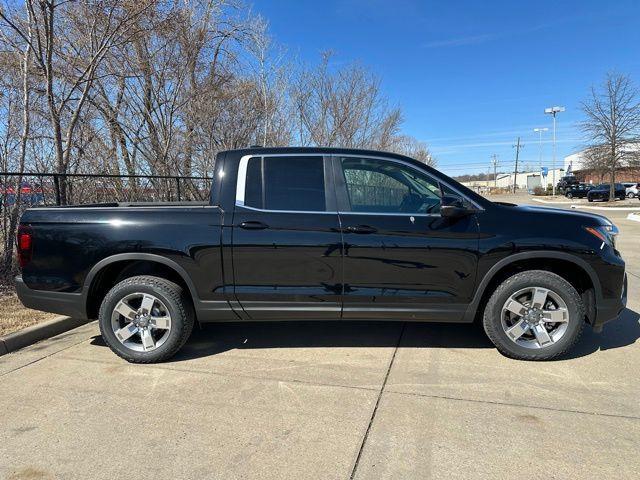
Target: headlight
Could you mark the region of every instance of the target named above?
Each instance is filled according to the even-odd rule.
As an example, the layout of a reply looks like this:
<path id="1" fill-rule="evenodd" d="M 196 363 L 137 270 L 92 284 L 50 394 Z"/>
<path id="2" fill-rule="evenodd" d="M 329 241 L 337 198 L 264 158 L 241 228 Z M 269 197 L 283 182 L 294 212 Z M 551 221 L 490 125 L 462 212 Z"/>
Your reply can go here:
<path id="1" fill-rule="evenodd" d="M 615 225 L 611 224 L 609 225 L 604 225 L 589 227 L 584 227 L 586 231 L 593 235 L 600 240 L 605 243 L 615 248 L 616 238 L 619 232 L 618 228 Z"/>

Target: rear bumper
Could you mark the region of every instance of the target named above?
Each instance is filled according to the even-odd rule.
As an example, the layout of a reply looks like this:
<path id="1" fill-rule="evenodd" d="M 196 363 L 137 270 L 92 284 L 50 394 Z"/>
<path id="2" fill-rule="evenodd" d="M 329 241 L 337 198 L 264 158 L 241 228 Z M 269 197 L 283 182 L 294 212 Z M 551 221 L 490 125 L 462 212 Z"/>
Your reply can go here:
<path id="1" fill-rule="evenodd" d="M 604 299 L 598 302 L 596 310 L 596 317 L 592 327 L 597 330 L 601 329 L 604 324 L 608 322 L 616 319 L 625 308 L 627 303 L 627 276 L 625 272 L 623 287 L 621 297 L 617 299 Z"/>
<path id="2" fill-rule="evenodd" d="M 37 310 L 64 315 L 76 318 L 86 318 L 86 313 L 84 299 L 81 293 L 65 293 L 30 289 L 24 282 L 21 276 L 16 276 L 15 282 L 18 298 L 25 307 Z"/>

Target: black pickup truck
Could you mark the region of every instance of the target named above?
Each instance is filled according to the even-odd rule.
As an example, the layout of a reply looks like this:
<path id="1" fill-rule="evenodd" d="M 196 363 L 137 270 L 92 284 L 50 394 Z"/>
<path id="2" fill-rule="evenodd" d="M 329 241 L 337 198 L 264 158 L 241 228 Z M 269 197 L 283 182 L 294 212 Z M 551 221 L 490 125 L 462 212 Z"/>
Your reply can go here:
<path id="1" fill-rule="evenodd" d="M 158 362 L 173 356 L 187 340 L 195 322 L 314 320 L 384 320 L 482 323 L 489 338 L 503 354 L 517 359 L 539 360 L 553 358 L 568 350 L 577 340 L 586 322 L 599 331 L 604 323 L 617 317 L 626 304 L 625 264 L 615 246 L 617 228 L 605 217 L 577 212 L 491 202 L 430 167 L 398 154 L 331 148 L 254 148 L 220 153 L 216 160 L 210 200 L 207 204 L 113 204 L 29 209 L 21 218 L 17 244 L 22 273 L 16 280 L 18 295 L 26 307 L 79 317 L 98 318 L 103 338 L 115 353 L 132 362 Z"/>

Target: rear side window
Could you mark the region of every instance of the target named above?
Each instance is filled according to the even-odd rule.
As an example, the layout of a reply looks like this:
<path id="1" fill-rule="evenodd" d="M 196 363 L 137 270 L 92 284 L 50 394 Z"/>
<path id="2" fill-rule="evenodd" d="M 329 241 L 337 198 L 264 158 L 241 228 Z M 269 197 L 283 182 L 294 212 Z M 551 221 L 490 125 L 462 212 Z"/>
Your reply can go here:
<path id="1" fill-rule="evenodd" d="M 288 157 L 275 157 L 251 158 L 247 166 L 247 172 L 245 186 L 245 206 L 269 210 L 310 211 L 326 211 L 324 168 L 323 158 L 319 156 L 299 157 Z"/>

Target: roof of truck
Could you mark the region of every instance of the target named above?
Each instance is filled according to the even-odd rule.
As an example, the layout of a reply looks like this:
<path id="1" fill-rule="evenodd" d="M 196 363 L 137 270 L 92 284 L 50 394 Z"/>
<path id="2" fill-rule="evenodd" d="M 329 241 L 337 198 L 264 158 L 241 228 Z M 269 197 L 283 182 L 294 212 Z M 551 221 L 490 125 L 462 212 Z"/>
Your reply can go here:
<path id="1" fill-rule="evenodd" d="M 243 156 L 246 155 L 272 154 L 282 153 L 293 154 L 335 154 L 347 153 L 351 155 L 378 156 L 382 155 L 389 157 L 416 162 L 424 165 L 423 163 L 409 157 L 396 153 L 378 150 L 357 149 L 337 147 L 262 147 L 256 146 L 242 149 L 229 150 L 220 152 L 220 154 L 231 154 Z"/>

